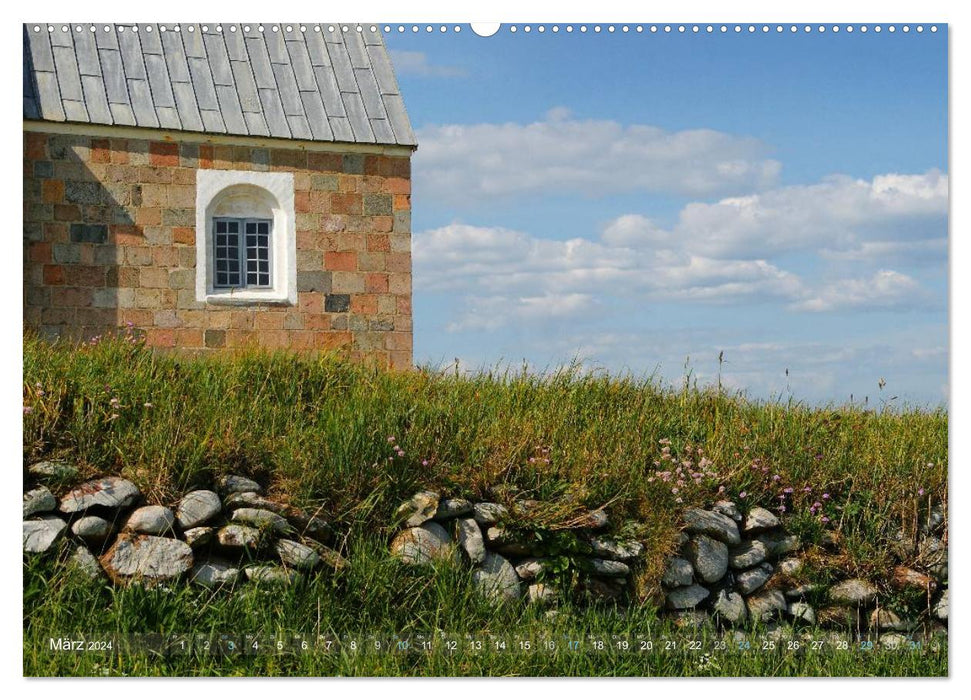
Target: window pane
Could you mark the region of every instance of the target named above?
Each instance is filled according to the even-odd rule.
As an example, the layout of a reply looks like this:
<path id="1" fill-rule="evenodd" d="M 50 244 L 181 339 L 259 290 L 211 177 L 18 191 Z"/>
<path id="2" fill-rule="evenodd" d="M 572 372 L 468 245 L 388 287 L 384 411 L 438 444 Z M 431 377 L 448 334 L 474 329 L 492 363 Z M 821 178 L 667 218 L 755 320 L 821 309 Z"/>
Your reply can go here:
<path id="1" fill-rule="evenodd" d="M 213 269 L 214 273 L 214 287 L 237 287 L 241 285 L 241 277 L 239 273 L 239 222 L 235 220 L 224 219 L 215 222 L 214 251 Z"/>

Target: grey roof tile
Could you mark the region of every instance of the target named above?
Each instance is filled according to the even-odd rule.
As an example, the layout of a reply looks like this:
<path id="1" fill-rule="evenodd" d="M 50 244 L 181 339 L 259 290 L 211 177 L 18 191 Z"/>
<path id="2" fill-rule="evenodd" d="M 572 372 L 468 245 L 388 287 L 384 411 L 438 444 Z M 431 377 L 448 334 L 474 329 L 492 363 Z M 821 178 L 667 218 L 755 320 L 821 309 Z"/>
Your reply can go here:
<path id="1" fill-rule="evenodd" d="M 303 116 L 303 107 L 300 99 L 298 87 L 292 70 L 288 64 L 272 64 L 278 90 L 285 112 L 289 116 Z"/>
<path id="2" fill-rule="evenodd" d="M 129 104 L 113 103 L 109 102 L 109 107 L 115 124 L 130 126 L 137 126 L 134 114 Z"/>
<path id="3" fill-rule="evenodd" d="M 126 29 L 126 31 L 119 33 L 117 37 L 118 43 L 121 53 L 126 76 L 129 80 L 136 79 L 147 79 L 141 45 L 138 33 Z"/>
<path id="4" fill-rule="evenodd" d="M 64 32 L 60 23 L 49 33 L 47 24 L 23 25 L 23 118 L 83 122 L 312 140 L 407 145 L 417 145 L 381 34 L 365 27 L 344 32 L 335 24 L 299 31 L 299 25 L 260 24 L 220 24 L 154 24 L 98 25 L 92 33 L 90 24 L 72 25 Z"/>
<path id="5" fill-rule="evenodd" d="M 78 69 L 82 76 L 101 76 L 101 66 L 95 36 L 89 31 L 79 33 L 75 36 L 74 47 Z"/>
<path id="6" fill-rule="evenodd" d="M 83 75 L 81 78 L 85 101 L 90 119 L 93 123 L 109 124 L 113 121 L 106 94 L 103 80 L 98 76 Z"/>
<path id="7" fill-rule="evenodd" d="M 238 61 L 231 61 L 235 84 L 241 108 L 244 113 L 252 112 L 261 113 L 261 106 L 256 84 L 250 65 L 246 62 Z"/>
<path id="8" fill-rule="evenodd" d="M 175 107 L 175 101 L 164 56 L 156 54 L 145 54 L 146 70 L 154 102 L 156 109 L 168 107 Z"/>
<path id="9" fill-rule="evenodd" d="M 248 133 L 255 136 L 268 136 L 270 135 L 264 118 L 262 112 L 244 112 L 243 115 L 247 125 Z"/>
<path id="10" fill-rule="evenodd" d="M 138 125 L 157 128 L 159 125 L 158 119 L 152 99 L 152 96 L 148 81 L 144 79 L 129 79 L 128 84 L 132 108 Z"/>
<path id="11" fill-rule="evenodd" d="M 88 121 L 88 113 L 83 101 L 70 99 L 64 99 L 63 102 L 65 112 L 65 116 L 68 121 L 73 121 L 84 122 Z"/>
<path id="12" fill-rule="evenodd" d="M 351 129 L 349 120 L 345 117 L 330 117 L 328 121 L 334 134 L 335 140 L 340 141 L 350 142 L 354 141 L 354 137 L 353 130 Z"/>
<path id="13" fill-rule="evenodd" d="M 258 90 L 263 108 L 263 113 L 265 117 L 268 129 L 271 136 L 283 138 L 291 138 L 291 134 L 282 103 L 281 104 L 279 93 L 274 89 L 261 89 Z"/>
<path id="14" fill-rule="evenodd" d="M 343 93 L 343 96 L 349 122 L 357 142 L 374 143 L 375 139 L 369 121 L 361 96 L 357 93 Z"/>

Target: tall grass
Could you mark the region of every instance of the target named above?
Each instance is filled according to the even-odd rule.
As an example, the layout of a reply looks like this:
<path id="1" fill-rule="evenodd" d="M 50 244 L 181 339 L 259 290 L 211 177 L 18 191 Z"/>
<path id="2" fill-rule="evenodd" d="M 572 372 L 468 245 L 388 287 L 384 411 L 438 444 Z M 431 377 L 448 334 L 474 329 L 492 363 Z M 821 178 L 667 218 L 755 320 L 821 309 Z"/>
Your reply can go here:
<path id="1" fill-rule="evenodd" d="M 541 375 L 505 371 L 466 376 L 428 370 L 389 372 L 331 357 L 251 352 L 194 359 L 153 353 L 129 334 L 84 345 L 53 344 L 24 337 L 24 464 L 55 457 L 79 464 L 82 478 L 118 473 L 136 482 L 151 502 L 172 503 L 183 491 L 229 472 L 257 478 L 276 497 L 324 514 L 346 536 L 341 546 L 352 562 L 349 572 L 283 592 L 247 588 L 227 597 L 180 585 L 171 590 L 117 589 L 79 583 L 55 559 L 31 560 L 25 564 L 25 672 L 32 674 L 291 674 L 464 675 L 513 673 L 571 675 L 946 674 L 946 653 L 935 656 L 829 656 L 825 662 L 802 657 L 722 657 L 718 667 L 699 667 L 696 657 L 625 658 L 604 664 L 568 656 L 445 658 L 390 656 L 377 659 L 319 657 L 100 661 L 41 652 L 48 635 L 79 631 L 235 632 L 375 630 L 401 632 L 440 629 L 534 633 L 558 628 L 527 605 L 498 610 L 475 597 L 466 571 L 446 570 L 434 578 L 408 570 L 387 556 L 394 507 L 417 490 L 432 488 L 453 496 L 503 501 L 531 496 L 554 504 L 539 515 L 552 530 L 588 509 L 608 505 L 613 529 L 638 536 L 649 545 L 641 590 L 656 591 L 664 559 L 675 547 L 681 509 L 725 498 L 782 511 L 804 541 L 812 575 L 820 581 L 848 574 L 886 574 L 891 537 L 900 529 L 912 534 L 929 505 L 947 502 L 948 418 L 944 409 L 876 411 L 854 406 L 809 407 L 793 402 L 754 402 L 713 388 L 664 388 L 653 380 L 585 373 L 575 367 Z M 654 607 L 640 605 L 628 610 L 566 608 L 562 619 L 574 629 L 626 632 L 659 625 Z"/>

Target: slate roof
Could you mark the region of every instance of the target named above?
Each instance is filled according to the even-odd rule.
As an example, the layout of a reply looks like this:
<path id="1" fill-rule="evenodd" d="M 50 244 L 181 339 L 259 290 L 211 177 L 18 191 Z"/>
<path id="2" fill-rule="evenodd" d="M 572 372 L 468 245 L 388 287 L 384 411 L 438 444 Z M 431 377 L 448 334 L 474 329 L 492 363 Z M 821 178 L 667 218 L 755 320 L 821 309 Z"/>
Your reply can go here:
<path id="1" fill-rule="evenodd" d="M 212 133 L 335 142 L 413 146 L 417 145 L 380 30 L 350 25 L 345 33 L 340 24 L 111 24 L 24 24 L 23 119 L 157 128 Z"/>

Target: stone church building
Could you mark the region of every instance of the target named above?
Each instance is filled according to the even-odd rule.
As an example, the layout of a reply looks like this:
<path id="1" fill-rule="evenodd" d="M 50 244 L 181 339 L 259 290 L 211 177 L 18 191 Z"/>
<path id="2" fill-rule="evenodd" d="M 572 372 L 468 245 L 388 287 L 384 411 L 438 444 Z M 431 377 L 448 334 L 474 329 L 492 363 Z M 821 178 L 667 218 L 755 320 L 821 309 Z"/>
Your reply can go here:
<path id="1" fill-rule="evenodd" d="M 24 325 L 46 337 L 89 338 L 120 327 L 137 328 L 150 346 L 199 352 L 252 346 L 308 351 L 343 348 L 355 359 L 370 359 L 398 369 L 412 366 L 410 163 L 416 142 L 381 34 L 374 26 L 298 24 L 42 24 L 23 26 Z"/>

